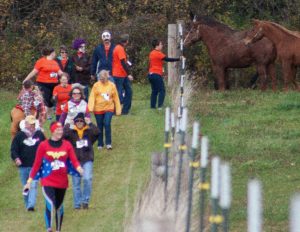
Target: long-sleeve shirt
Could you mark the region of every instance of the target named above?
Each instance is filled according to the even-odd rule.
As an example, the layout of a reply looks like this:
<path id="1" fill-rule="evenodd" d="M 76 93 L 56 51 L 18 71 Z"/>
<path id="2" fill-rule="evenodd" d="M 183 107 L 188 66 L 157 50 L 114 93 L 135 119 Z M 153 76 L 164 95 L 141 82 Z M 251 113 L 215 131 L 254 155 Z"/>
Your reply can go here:
<path id="1" fill-rule="evenodd" d="M 49 186 L 59 188 L 68 188 L 68 161 L 70 160 L 73 166 L 77 169 L 81 165 L 77 159 L 73 148 L 70 142 L 66 140 L 55 141 L 47 140 L 42 142 L 39 146 L 37 151 L 36 156 L 32 169 L 30 173 L 30 178 L 34 179 L 40 170 L 41 172 L 41 186 Z"/>
<path id="2" fill-rule="evenodd" d="M 36 130 L 31 137 L 27 136 L 25 132 L 23 131 L 19 131 L 14 138 L 11 145 L 11 157 L 13 161 L 18 158 L 22 161 L 21 167 L 32 167 L 33 164 L 35 159 L 36 153 L 38 146 L 41 142 L 45 140 L 45 136 L 40 130 Z"/>
<path id="3" fill-rule="evenodd" d="M 114 83 L 108 81 L 105 83 L 100 82 L 102 81 L 97 81 L 92 88 L 88 103 L 88 108 L 90 112 L 94 112 L 96 114 L 103 114 L 106 112 L 116 112 L 116 116 L 121 114 L 121 107 L 119 98 L 117 90 Z"/>
<path id="4" fill-rule="evenodd" d="M 20 93 L 18 97 L 19 105 L 24 112 L 25 116 L 27 116 L 31 114 L 31 110 L 34 106 L 35 97 L 35 93 L 33 91 L 29 90 L 25 90 L 23 89 Z"/>

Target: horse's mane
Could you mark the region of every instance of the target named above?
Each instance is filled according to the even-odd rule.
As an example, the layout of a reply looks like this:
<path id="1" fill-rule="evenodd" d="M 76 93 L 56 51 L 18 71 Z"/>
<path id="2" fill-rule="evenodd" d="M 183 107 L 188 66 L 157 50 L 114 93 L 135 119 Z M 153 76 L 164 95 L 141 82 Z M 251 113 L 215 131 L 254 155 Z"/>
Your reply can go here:
<path id="1" fill-rule="evenodd" d="M 268 21 L 262 21 L 262 22 L 271 24 L 272 25 L 288 34 L 296 37 L 300 39 L 300 32 L 288 30 L 288 29 L 274 22 Z"/>
<path id="2" fill-rule="evenodd" d="M 202 24 L 206 25 L 210 27 L 214 27 L 218 29 L 223 31 L 224 32 L 234 33 L 237 31 L 235 30 L 234 30 L 228 26 L 220 22 L 215 20 L 214 18 L 207 16 L 197 16 L 197 22 L 201 23 Z"/>

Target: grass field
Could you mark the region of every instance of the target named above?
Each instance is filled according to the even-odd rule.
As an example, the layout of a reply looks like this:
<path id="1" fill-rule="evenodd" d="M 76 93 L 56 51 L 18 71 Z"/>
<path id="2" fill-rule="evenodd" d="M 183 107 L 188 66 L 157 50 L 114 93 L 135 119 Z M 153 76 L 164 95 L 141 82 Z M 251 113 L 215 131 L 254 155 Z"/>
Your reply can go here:
<path id="1" fill-rule="evenodd" d="M 223 93 L 202 91 L 200 90 L 192 96 L 193 102 L 189 105 L 193 113 L 192 118 L 197 118 L 201 123 L 202 133 L 209 136 L 211 146 L 210 155 L 220 155 L 222 159 L 230 162 L 232 167 L 233 183 L 233 204 L 231 212 L 231 231 L 246 231 L 247 181 L 251 178 L 258 178 L 263 182 L 264 201 L 264 232 L 288 231 L 289 198 L 300 189 L 300 122 L 299 118 L 300 112 L 300 95 L 296 92 L 282 93 L 264 92 L 249 90 L 231 91 Z"/>
<path id="2" fill-rule="evenodd" d="M 193 101 L 189 104 L 190 114 L 190 120 L 198 119 L 201 123 L 202 134 L 208 135 L 210 140 L 210 155 L 218 154 L 225 160 L 231 162 L 233 179 L 233 204 L 231 212 L 231 231 L 237 232 L 246 231 L 247 181 L 251 178 L 257 178 L 262 181 L 264 194 L 264 231 L 269 232 L 288 231 L 288 207 L 290 197 L 296 192 L 300 190 L 300 145 L 300 123 L 298 119 L 300 111 L 300 96 L 297 92 L 283 93 L 263 92 L 250 90 L 234 90 L 229 92 L 221 93 L 210 91 L 197 91 L 192 97 Z M 73 211 L 72 206 L 72 192 L 69 188 L 65 201 L 65 215 L 63 227 L 63 231 L 116 232 L 123 231 L 124 224 L 132 211 L 135 199 L 139 191 L 143 189 L 149 176 L 150 160 L 149 154 L 153 151 L 162 150 L 163 132 L 162 134 L 164 112 L 149 110 L 149 86 L 135 85 L 132 115 L 113 118 L 113 151 L 96 152 L 94 168 L 94 175 L 93 192 L 90 209 L 86 211 Z M 10 161 L 9 152 L 9 112 L 14 103 L 15 95 L 4 91 L 0 91 L 0 98 L 4 100 L 0 104 L 0 185 L 0 231 L 42 231 L 44 227 L 43 211 L 44 207 L 41 191 L 39 193 L 37 211 L 33 213 L 28 213 L 24 210 L 21 193 L 21 186 L 17 170 Z"/>
<path id="3" fill-rule="evenodd" d="M 127 116 L 114 117 L 112 126 L 113 128 L 113 150 L 108 152 L 106 150 L 99 152 L 96 149 L 94 167 L 93 192 L 89 210 L 74 211 L 72 207 L 72 193 L 71 188 L 67 191 L 65 202 L 65 214 L 63 226 L 63 231 L 89 232 L 118 232 L 123 231 L 125 221 L 131 214 L 137 194 L 145 187 L 150 173 L 150 153 L 158 150 L 162 150 L 164 111 L 150 110 L 149 105 L 150 86 L 135 85 L 134 90 L 133 105 L 131 114 Z M 44 208 L 44 203 L 40 187 L 38 198 L 37 211 L 33 213 L 26 212 L 23 205 L 22 196 L 22 188 L 17 169 L 10 160 L 10 141 L 9 128 L 10 124 L 9 113 L 15 102 L 16 95 L 2 90 L 0 92 L 1 103 L 0 101 L 0 141 L 1 141 L 0 152 L 0 231 L 24 232 L 33 231 L 44 231 L 44 220 L 43 216 Z"/>

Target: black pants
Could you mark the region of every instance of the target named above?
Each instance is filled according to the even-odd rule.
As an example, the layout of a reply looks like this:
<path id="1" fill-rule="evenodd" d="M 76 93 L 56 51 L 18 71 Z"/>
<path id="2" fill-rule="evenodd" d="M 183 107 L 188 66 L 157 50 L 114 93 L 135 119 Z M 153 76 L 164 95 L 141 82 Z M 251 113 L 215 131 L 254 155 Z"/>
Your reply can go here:
<path id="1" fill-rule="evenodd" d="M 64 211 L 63 206 L 63 202 L 66 190 L 67 189 L 55 188 L 56 187 L 43 186 L 42 191 L 43 189 L 43 193 L 45 200 L 46 204 L 45 215 L 46 229 L 48 229 L 52 228 L 53 220 L 55 219 L 52 217 L 55 217 L 56 225 L 56 230 L 59 231 L 61 230 L 61 226 L 62 224 Z"/>

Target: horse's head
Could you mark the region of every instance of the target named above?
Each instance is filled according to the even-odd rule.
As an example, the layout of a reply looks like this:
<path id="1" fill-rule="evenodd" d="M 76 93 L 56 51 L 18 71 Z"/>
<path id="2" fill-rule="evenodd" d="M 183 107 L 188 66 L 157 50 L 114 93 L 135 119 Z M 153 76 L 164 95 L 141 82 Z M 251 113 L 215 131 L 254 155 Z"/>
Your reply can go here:
<path id="1" fill-rule="evenodd" d="M 257 42 L 257 41 L 262 39 L 264 36 L 263 23 L 265 22 L 258 20 L 254 19 L 253 22 L 253 27 L 247 34 L 246 38 L 244 40 L 245 45 L 248 45 Z"/>
<path id="2" fill-rule="evenodd" d="M 200 22 L 197 21 L 197 17 L 195 16 L 190 16 L 193 17 L 190 23 L 190 26 L 188 26 L 188 31 L 185 35 L 184 44 L 185 47 L 189 46 L 194 43 L 200 40 L 201 40 Z"/>

